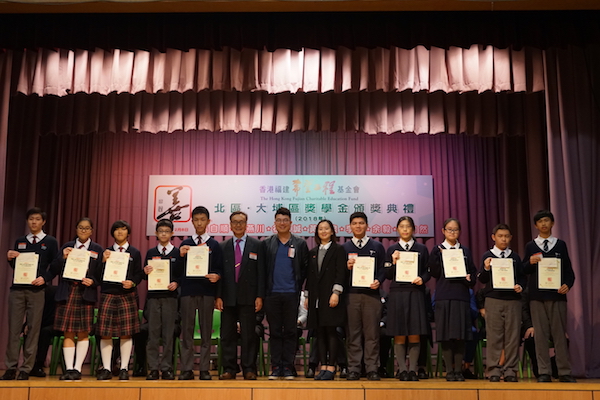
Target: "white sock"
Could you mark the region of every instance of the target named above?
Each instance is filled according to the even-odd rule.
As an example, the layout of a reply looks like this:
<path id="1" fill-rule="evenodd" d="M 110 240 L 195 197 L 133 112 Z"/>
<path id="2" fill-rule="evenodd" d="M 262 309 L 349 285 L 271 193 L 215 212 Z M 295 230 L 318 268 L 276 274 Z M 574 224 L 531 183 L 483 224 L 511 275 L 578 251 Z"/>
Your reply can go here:
<path id="1" fill-rule="evenodd" d="M 121 369 L 129 370 L 128 369 L 129 361 L 132 351 L 133 346 L 133 342 L 131 338 L 127 339 L 125 339 L 121 338 L 120 343 L 121 365 Z"/>
<path id="2" fill-rule="evenodd" d="M 75 347 L 63 347 L 63 352 L 65 364 L 67 370 L 71 370 L 74 369 L 73 367 L 75 352 Z"/>
<path id="3" fill-rule="evenodd" d="M 89 347 L 89 340 L 87 339 L 81 339 L 83 340 L 78 340 L 76 346 L 76 357 L 75 362 L 74 369 L 80 372 L 81 373 L 83 363 L 87 355 Z"/>
<path id="4" fill-rule="evenodd" d="M 112 338 L 108 339 L 101 339 L 100 345 L 100 349 L 103 367 L 104 369 L 111 370 L 111 366 L 112 356 L 113 345 Z"/>

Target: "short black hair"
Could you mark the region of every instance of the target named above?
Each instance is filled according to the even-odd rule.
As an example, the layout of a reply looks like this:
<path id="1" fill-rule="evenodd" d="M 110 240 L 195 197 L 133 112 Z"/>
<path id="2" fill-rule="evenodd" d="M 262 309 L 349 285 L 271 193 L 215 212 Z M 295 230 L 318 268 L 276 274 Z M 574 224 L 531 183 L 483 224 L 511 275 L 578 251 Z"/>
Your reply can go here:
<path id="1" fill-rule="evenodd" d="M 119 220 L 114 222 L 111 228 L 111 236 L 115 237 L 114 236 L 114 231 L 121 228 L 126 228 L 129 236 L 131 233 L 131 227 L 129 223 L 123 220 Z"/>
<path id="2" fill-rule="evenodd" d="M 40 214 L 42 218 L 43 222 L 47 220 L 47 214 L 41 208 L 37 207 L 32 207 L 34 208 L 30 208 L 26 213 L 26 220 L 29 219 L 30 216 L 36 214 Z"/>
<path id="3" fill-rule="evenodd" d="M 331 241 L 333 242 L 337 242 L 337 238 L 334 226 L 332 222 L 330 220 L 324 219 L 319 222 L 316 227 L 315 232 L 315 240 L 316 244 L 320 245 L 321 244 L 321 240 L 319 236 L 318 235 L 318 229 L 320 224 L 323 223 L 327 223 L 329 224 L 332 231 Z"/>
<path id="4" fill-rule="evenodd" d="M 349 222 L 351 223 L 354 219 L 359 218 L 360 218 L 364 219 L 365 223 L 369 224 L 368 223 L 368 219 L 367 215 L 363 212 L 355 212 L 350 215 Z"/>
<path id="5" fill-rule="evenodd" d="M 458 226 L 458 229 L 461 230 L 461 225 L 459 220 L 455 218 L 449 218 L 445 220 L 443 224 L 443 228 L 445 229 L 447 225 L 451 222 L 456 222 Z"/>
<path id="6" fill-rule="evenodd" d="M 507 224 L 501 223 L 493 227 L 492 234 L 496 234 L 498 230 L 508 230 L 511 235 L 512 235 L 512 232 L 510 228 Z"/>
<path id="7" fill-rule="evenodd" d="M 194 208 L 192 212 L 192 218 L 196 215 L 201 214 L 205 214 L 209 220 L 210 218 L 210 214 L 207 208 L 203 206 L 198 206 Z"/>
<path id="8" fill-rule="evenodd" d="M 553 222 L 555 221 L 554 219 L 554 215 L 548 210 L 540 210 L 534 215 L 533 220 L 535 225 L 540 219 L 547 217 Z"/>
<path id="9" fill-rule="evenodd" d="M 87 221 L 90 225 L 90 226 L 93 230 L 94 226 L 93 223 L 91 219 L 87 217 L 83 217 L 78 220 L 76 226 L 75 224 L 75 228 L 78 228 L 79 224 L 84 221 Z"/>
<path id="10" fill-rule="evenodd" d="M 279 207 L 275 213 L 275 218 L 277 215 L 281 215 L 288 216 L 291 220 L 291 213 L 289 209 L 284 207 Z"/>
<path id="11" fill-rule="evenodd" d="M 156 230 L 157 232 L 160 227 L 166 227 L 173 231 L 174 227 L 173 223 L 171 220 L 167 219 L 162 219 L 158 221 L 156 225 Z"/>
<path id="12" fill-rule="evenodd" d="M 231 221 L 234 216 L 239 215 L 243 215 L 245 218 L 247 222 L 248 220 L 248 216 L 245 212 L 241 211 L 236 211 L 231 213 L 229 218 L 230 220 Z"/>

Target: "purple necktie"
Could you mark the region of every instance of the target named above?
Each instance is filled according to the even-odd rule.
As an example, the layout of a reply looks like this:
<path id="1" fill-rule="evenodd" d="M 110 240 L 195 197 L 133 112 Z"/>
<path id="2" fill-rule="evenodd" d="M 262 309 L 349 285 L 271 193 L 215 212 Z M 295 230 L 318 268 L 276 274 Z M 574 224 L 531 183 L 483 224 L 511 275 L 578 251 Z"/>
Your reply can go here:
<path id="1" fill-rule="evenodd" d="M 236 240 L 235 251 L 235 279 L 236 283 L 238 282 L 240 270 L 242 259 L 242 254 L 241 250 L 240 243 L 243 240 L 239 238 Z"/>

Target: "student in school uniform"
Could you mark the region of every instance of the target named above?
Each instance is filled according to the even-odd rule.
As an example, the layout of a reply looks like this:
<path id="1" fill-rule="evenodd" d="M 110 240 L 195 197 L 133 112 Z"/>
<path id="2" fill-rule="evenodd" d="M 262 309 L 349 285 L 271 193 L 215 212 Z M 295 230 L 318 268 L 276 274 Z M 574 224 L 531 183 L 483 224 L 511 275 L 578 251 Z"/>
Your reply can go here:
<path id="1" fill-rule="evenodd" d="M 429 253 L 425 245 L 416 242 L 414 238 L 415 226 L 413 219 L 407 215 L 398 219 L 397 230 L 400 236 L 398 243 L 389 247 L 386 254 L 386 278 L 391 280 L 388 302 L 387 334 L 394 337 L 394 350 L 399 366 L 399 381 L 418 381 L 417 369 L 420 350 L 420 335 L 426 335 L 430 332 L 425 305 L 425 285 L 430 279 L 428 268 Z M 396 264 L 402 252 L 412 252 L 418 254 L 418 276 L 410 282 L 396 282 Z M 408 351 L 409 367 L 407 372 L 406 365 L 406 355 Z"/>
<path id="2" fill-rule="evenodd" d="M 529 282 L 530 308 L 535 334 L 534 336 L 539 375 L 538 382 L 551 382 L 551 363 L 549 353 L 549 343 L 551 337 L 553 341 L 556 357 L 556 362 L 560 382 L 577 382 L 571 375 L 571 369 L 566 332 L 567 294 L 573 286 L 575 278 L 566 243 L 552 235 L 552 231 L 554 224 L 554 216 L 549 210 L 540 210 L 535 215 L 533 219 L 535 226 L 539 233 L 537 237 L 526 245 L 524 260 L 524 272 L 530 275 Z M 545 258 L 554 258 L 560 260 L 560 289 L 540 289 L 539 285 L 540 273 L 538 264 Z"/>
<path id="3" fill-rule="evenodd" d="M 346 302 L 344 296 L 344 287 L 347 283 L 346 253 L 343 247 L 337 243 L 337 239 L 332 221 L 322 220 L 316 225 L 315 240 L 317 246 L 309 251 L 309 264 L 305 294 L 308 311 L 308 329 L 316 329 L 318 339 L 317 343 L 321 370 L 313 379 L 318 380 L 333 380 L 335 373 L 338 356 L 339 340 L 336 327 L 346 325 Z"/>
<path id="4" fill-rule="evenodd" d="M 13 248 L 6 253 L 11 268 L 15 269 L 15 259 L 22 253 L 35 253 L 39 256 L 35 277 L 31 276 L 31 281 L 24 284 L 17 284 L 13 282 L 8 297 L 8 312 L 9 316 L 8 339 L 5 361 L 7 369 L 0 380 L 27 380 L 35 362 L 45 298 L 44 290 L 46 283 L 51 281 L 49 267 L 58 254 L 58 244 L 55 238 L 46 234 L 43 230 L 47 217 L 46 213 L 37 207 L 27 210 L 26 219 L 30 234 L 17 238 Z M 17 368 L 20 350 L 20 335 L 22 331 L 23 321 L 26 316 L 28 337 L 23 350 L 23 362 L 17 377 Z"/>
<path id="5" fill-rule="evenodd" d="M 353 239 L 342 245 L 348 255 L 347 267 L 350 271 L 348 283 L 347 311 L 348 325 L 347 339 L 348 361 L 349 372 L 346 380 L 360 380 L 361 365 L 363 358 L 368 380 L 376 381 L 380 380 L 379 369 L 379 355 L 380 321 L 382 305 L 380 299 L 379 288 L 385 279 L 384 263 L 385 257 L 385 249 L 381 243 L 372 239 L 367 236 L 368 224 L 368 218 L 364 212 L 356 212 L 350 215 L 350 227 L 353 234 Z M 369 287 L 352 287 L 353 269 L 357 257 L 374 257 L 375 272 Z"/>
<path id="6" fill-rule="evenodd" d="M 238 327 L 239 322 L 239 337 L 241 346 L 241 368 L 245 380 L 257 380 L 256 362 L 259 339 L 255 332 L 256 324 L 256 313 L 262 309 L 265 295 L 265 282 L 264 259 L 261 242 L 257 239 L 248 236 L 246 232 L 248 215 L 240 210 L 230 214 L 230 228 L 233 233 L 233 237 L 220 244 L 223 251 L 223 276 L 219 283 L 218 294 L 216 301 L 217 309 L 221 310 L 221 341 L 222 349 L 221 353 L 223 372 L 220 376 L 220 380 L 235 379 L 239 367 L 237 359 Z"/>
<path id="7" fill-rule="evenodd" d="M 192 210 L 192 220 L 196 233 L 181 243 L 179 261 L 183 272 L 180 281 L 181 292 L 180 297 L 180 308 L 182 333 L 181 348 L 181 371 L 178 380 L 193 380 L 194 342 L 193 336 L 195 327 L 196 310 L 198 314 L 199 324 L 202 341 L 200 355 L 200 380 L 212 380 L 209 370 L 210 364 L 210 350 L 213 316 L 217 291 L 217 283 L 222 275 L 223 267 L 223 259 L 222 250 L 218 242 L 205 231 L 210 223 L 209 210 L 202 206 L 198 206 Z M 186 276 L 186 270 L 187 254 L 192 246 L 208 246 L 209 250 L 208 271 L 207 275 L 200 277 Z"/>
<path id="8" fill-rule="evenodd" d="M 521 293 L 526 284 L 526 278 L 523 272 L 522 262 L 519 256 L 509 248 L 512 235 L 509 226 L 505 224 L 499 224 L 494 227 L 491 237 L 495 244 L 493 248 L 489 250 L 483 255 L 478 279 L 481 283 L 486 284 L 485 292 L 485 319 L 487 342 L 487 370 L 490 382 L 499 382 L 503 374 L 505 382 L 518 382 L 517 376 L 519 357 L 521 318 Z M 493 288 L 493 275 L 492 266 L 493 260 L 498 258 L 511 258 L 514 271 L 514 286 L 508 289 L 502 288 Z M 504 349 L 504 363 L 501 362 L 501 356 Z"/>
<path id="9" fill-rule="evenodd" d="M 148 340 L 146 344 L 146 354 L 150 372 L 145 379 L 149 380 L 159 380 L 159 370 L 163 380 L 174 380 L 173 349 L 175 327 L 178 314 L 178 280 L 181 274 L 177 261 L 180 250 L 170 242 L 173 235 L 173 222 L 167 219 L 162 219 L 156 223 L 156 234 L 159 244 L 147 251 L 145 258 L 144 274 L 143 278 L 147 280 L 154 270 L 152 266 L 147 264 L 151 260 L 169 260 L 169 282 L 166 290 L 148 290 L 145 309 L 145 315 L 148 322 Z M 161 338 L 163 349 L 162 360 L 159 360 L 159 349 Z"/>
<path id="10" fill-rule="evenodd" d="M 116 242 L 104 251 L 103 256 L 101 295 L 96 332 L 101 336 L 100 347 L 102 362 L 104 367 L 97 375 L 97 380 L 108 380 L 113 378 L 110 370 L 113 348 L 113 337 L 120 337 L 120 354 L 121 362 L 119 376 L 119 380 L 129 380 L 128 366 L 133 346 L 132 336 L 139 331 L 140 324 L 138 312 L 138 298 L 136 286 L 141 282 L 143 274 L 141 254 L 139 250 L 129 244 L 128 239 L 131 232 L 131 227 L 126 221 L 118 220 L 111 226 L 111 234 Z M 112 252 L 129 253 L 129 259 L 125 281 L 118 283 L 105 280 L 106 262 L 111 256 Z"/>
<path id="11" fill-rule="evenodd" d="M 76 239 L 68 242 L 62 246 L 59 256 L 52 265 L 53 276 L 61 275 L 55 298 L 57 303 L 54 324 L 55 331 L 64 331 L 63 353 L 66 369 L 59 379 L 64 380 L 80 380 L 83 363 L 89 350 L 89 342 L 88 335 L 92 328 L 93 322 L 94 310 L 97 300 L 97 288 L 101 279 L 100 273 L 103 248 L 91 240 L 93 232 L 93 224 L 90 218 L 81 218 L 76 225 Z M 90 252 L 88 269 L 84 278 L 80 281 L 62 278 L 67 258 L 74 249 L 82 249 Z"/>
<path id="12" fill-rule="evenodd" d="M 460 223 L 457 219 L 449 218 L 444 223 L 442 231 L 446 240 L 432 250 L 429 259 L 429 267 L 431 276 L 436 278 L 435 301 L 434 315 L 436 330 L 436 340 L 441 343 L 442 352 L 446 368 L 446 381 L 464 381 L 465 379 L 462 373 L 462 364 L 465 352 L 465 342 L 472 339 L 472 319 L 470 309 L 470 294 L 469 289 L 474 286 L 476 278 L 476 270 L 470 250 L 458 242 L 461 229 Z M 450 249 L 462 249 L 466 271 L 466 277 L 446 278 L 443 262 L 442 253 Z"/>

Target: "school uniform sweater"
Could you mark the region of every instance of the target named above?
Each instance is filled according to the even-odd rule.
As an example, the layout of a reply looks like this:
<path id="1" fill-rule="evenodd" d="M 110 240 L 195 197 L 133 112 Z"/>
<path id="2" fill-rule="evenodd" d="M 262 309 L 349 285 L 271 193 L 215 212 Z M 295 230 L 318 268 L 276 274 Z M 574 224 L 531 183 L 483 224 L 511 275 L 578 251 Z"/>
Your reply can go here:
<path id="1" fill-rule="evenodd" d="M 480 282 L 486 285 L 483 291 L 484 296 L 501 300 L 520 300 L 521 296 L 520 293 L 516 293 L 513 289 L 493 289 L 492 284 L 492 270 L 490 267 L 490 271 L 486 271 L 483 264 L 488 257 L 495 258 L 499 258 L 489 249 L 482 257 L 478 278 Z M 513 259 L 513 264 L 515 276 L 515 284 L 520 285 L 524 290 L 526 287 L 527 280 L 523 270 L 523 266 L 520 257 L 512 250 L 510 254 L 507 258 Z"/>
<path id="2" fill-rule="evenodd" d="M 381 243 L 370 238 L 369 239 L 366 244 L 360 249 L 356 246 L 352 240 L 344 243 L 343 247 L 347 254 L 356 254 L 359 256 L 369 256 L 375 258 L 375 276 L 372 278 L 378 280 L 382 284 L 385 279 L 384 263 L 385 257 L 385 249 Z M 349 293 L 367 294 L 379 298 L 379 289 L 361 288 L 352 287 L 352 277 L 353 271 L 351 270 L 349 274 L 349 278 L 347 286 Z"/>
<path id="3" fill-rule="evenodd" d="M 202 295 L 211 296 L 216 296 L 217 292 L 217 283 L 211 283 L 206 277 L 186 277 L 185 270 L 187 259 L 187 253 L 184 257 L 178 256 L 179 270 L 183 272 L 179 280 L 181 291 L 181 297 Z M 209 263 L 208 267 L 209 273 L 213 273 L 222 276 L 223 266 L 223 259 L 222 250 L 219 244 L 214 238 L 210 237 L 205 243 L 209 248 Z M 197 246 L 196 242 L 191 237 L 181 242 L 181 247 L 188 245 L 191 246 Z"/>
<path id="4" fill-rule="evenodd" d="M 31 281 L 35 280 L 39 276 L 43 277 L 47 284 L 53 279 L 50 270 L 50 264 L 54 261 L 58 254 L 59 248 L 57 240 L 53 237 L 49 235 L 45 235 L 44 238 L 33 244 L 28 241 L 26 236 L 19 237 L 15 242 L 13 249 L 21 253 L 32 252 L 37 253 L 39 256 L 36 276 L 32 277 Z M 25 290 L 25 289 L 37 291 L 44 289 L 47 285 L 36 286 L 29 284 L 14 284 L 14 282 L 10 288 L 12 290 Z M 15 269 L 15 258 L 9 262 L 11 268 Z"/>
<path id="5" fill-rule="evenodd" d="M 533 241 L 526 244 L 523 264 L 525 274 L 529 274 L 529 288 L 530 300 L 535 300 L 544 301 L 548 300 L 557 301 L 567 301 L 566 294 L 561 294 L 554 290 L 538 289 L 538 264 L 529 264 L 530 256 L 541 252 L 544 258 L 561 258 L 561 285 L 566 284 L 570 289 L 573 285 L 575 280 L 575 276 L 568 252 L 566 243 L 562 239 L 557 239 L 557 244 L 546 253 Z"/>
<path id="6" fill-rule="evenodd" d="M 164 255 L 163 256 L 161 251 L 157 246 L 148 250 L 145 257 L 144 266 L 147 265 L 149 260 L 162 259 L 169 260 L 170 274 L 170 282 L 177 282 L 181 275 L 180 265 L 177 261 L 179 254 L 179 248 L 174 246 L 170 252 Z M 148 290 L 147 294 L 147 298 L 177 298 L 178 294 L 177 290 L 172 291 L 168 290 Z M 148 280 L 148 275 L 144 273 L 143 276 L 143 280 Z"/>

